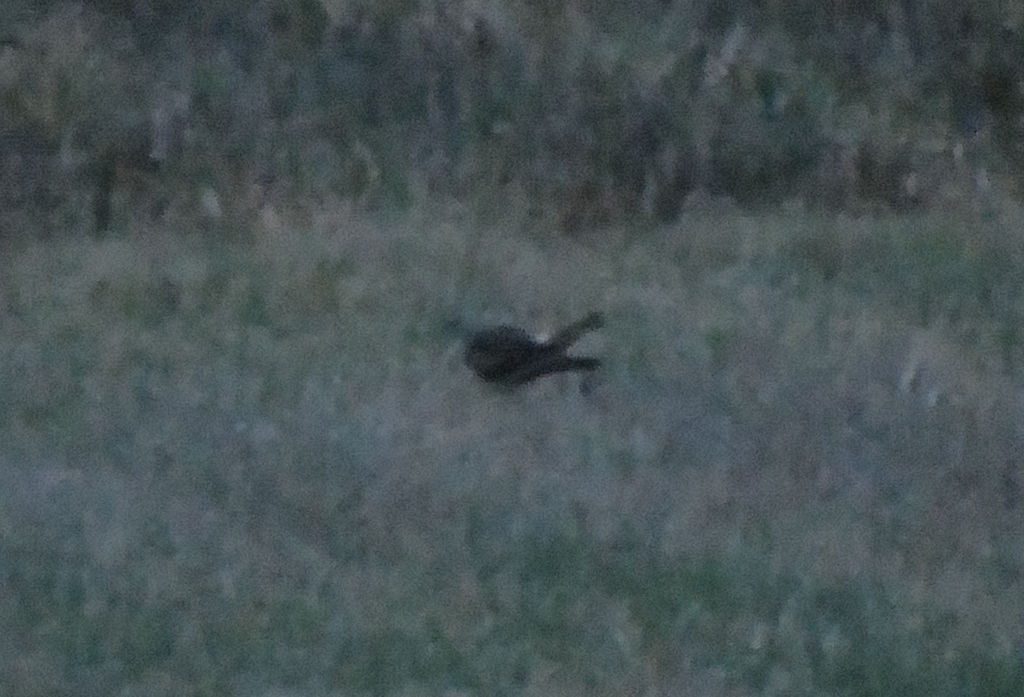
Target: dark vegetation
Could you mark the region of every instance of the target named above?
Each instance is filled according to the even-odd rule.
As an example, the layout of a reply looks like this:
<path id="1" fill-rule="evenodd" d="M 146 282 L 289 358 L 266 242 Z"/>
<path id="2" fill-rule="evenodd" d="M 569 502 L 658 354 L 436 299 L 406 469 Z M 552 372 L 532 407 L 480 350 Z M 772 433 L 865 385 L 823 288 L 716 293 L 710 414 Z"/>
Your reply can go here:
<path id="1" fill-rule="evenodd" d="M 663 2 L 520 3 L 275 1 L 185 4 L 156 1 L 75 3 L 11 1 L 2 49 L 2 201 L 8 229 L 37 231 L 121 227 L 130 219 L 174 215 L 216 200 L 227 217 L 242 227 L 260 201 L 341 196 L 372 206 L 408 205 L 416 191 L 464 199 L 487 188 L 516 187 L 526 192 L 539 215 L 573 233 L 628 219 L 673 220 L 692 191 L 702 191 L 757 207 L 793 199 L 832 211 L 900 210 L 956 203 L 983 184 L 1019 194 L 1024 163 L 1024 21 L 1013 5 L 994 0 L 906 2 Z"/>

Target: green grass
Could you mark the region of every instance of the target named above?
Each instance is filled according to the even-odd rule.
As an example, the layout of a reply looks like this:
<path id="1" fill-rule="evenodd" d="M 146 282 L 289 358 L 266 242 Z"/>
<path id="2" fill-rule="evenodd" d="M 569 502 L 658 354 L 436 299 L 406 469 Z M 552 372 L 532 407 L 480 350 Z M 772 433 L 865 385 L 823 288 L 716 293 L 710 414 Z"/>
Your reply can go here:
<path id="1" fill-rule="evenodd" d="M 988 219 L 830 218 L 797 212 L 755 218 L 728 211 L 690 211 L 679 224 L 585 244 L 469 222 L 440 206 L 421 206 L 405 217 L 372 217 L 326 206 L 255 230 L 251 242 L 219 242 L 158 229 L 125 239 L 24 242 L 10 246 L 0 269 L 0 610 L 7 640 L 0 648 L 0 693 L 18 695 L 297 693 L 301 694 L 622 694 L 629 691 L 831 695 L 1017 695 L 1024 689 L 1022 600 L 1019 348 L 1014 338 L 1022 306 L 1012 243 L 1020 211 Z M 478 384 L 460 364 L 457 325 L 506 319 L 547 330 L 592 308 L 605 311 L 609 326 L 585 348 L 606 358 L 599 385 L 581 395 L 573 378 L 556 378 L 508 395 Z"/>

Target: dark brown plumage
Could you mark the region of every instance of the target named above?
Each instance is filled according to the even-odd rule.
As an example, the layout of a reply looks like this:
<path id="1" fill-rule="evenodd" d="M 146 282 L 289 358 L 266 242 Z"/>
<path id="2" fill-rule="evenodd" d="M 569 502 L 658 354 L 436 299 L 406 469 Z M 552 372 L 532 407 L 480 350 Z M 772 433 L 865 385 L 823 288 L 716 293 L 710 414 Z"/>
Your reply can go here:
<path id="1" fill-rule="evenodd" d="M 520 328 L 504 325 L 479 331 L 472 335 L 467 344 L 464 356 L 465 363 L 483 380 L 511 387 L 517 386 L 546 375 L 568 371 L 593 371 L 601 365 L 597 358 L 568 356 L 566 351 L 586 333 L 599 328 L 605 323 L 600 313 L 594 312 L 565 328 L 546 341 L 538 341 Z"/>

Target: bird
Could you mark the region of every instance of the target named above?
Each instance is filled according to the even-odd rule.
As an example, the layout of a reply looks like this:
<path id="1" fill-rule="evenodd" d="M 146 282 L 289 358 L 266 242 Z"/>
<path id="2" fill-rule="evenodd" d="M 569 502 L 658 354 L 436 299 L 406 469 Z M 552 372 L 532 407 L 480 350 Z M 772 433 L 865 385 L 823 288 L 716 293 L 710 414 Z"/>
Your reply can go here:
<path id="1" fill-rule="evenodd" d="M 509 388 L 516 387 L 543 376 L 568 371 L 595 371 L 602 363 L 595 357 L 575 357 L 567 354 L 567 350 L 585 334 L 604 326 L 604 316 L 598 312 L 592 312 L 581 319 L 569 325 L 547 340 L 539 340 L 520 328 L 508 325 L 502 325 L 477 331 L 467 341 L 463 361 L 482 380 Z"/>

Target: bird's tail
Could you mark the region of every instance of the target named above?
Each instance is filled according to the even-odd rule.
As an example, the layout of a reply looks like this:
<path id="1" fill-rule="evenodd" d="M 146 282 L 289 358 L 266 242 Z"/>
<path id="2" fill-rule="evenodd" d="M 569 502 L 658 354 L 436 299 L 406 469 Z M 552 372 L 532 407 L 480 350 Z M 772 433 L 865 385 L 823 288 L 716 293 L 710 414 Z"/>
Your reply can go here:
<path id="1" fill-rule="evenodd" d="M 580 320 L 569 325 L 554 335 L 547 343 L 549 347 L 565 350 L 587 333 L 600 328 L 604 325 L 604 318 L 601 312 L 592 312 Z"/>
<path id="2" fill-rule="evenodd" d="M 600 359 L 587 357 L 573 357 L 562 355 L 555 355 L 542 360 L 532 362 L 523 366 L 518 370 L 508 375 L 505 381 L 508 385 L 515 386 L 531 381 L 539 377 L 556 373 L 574 371 L 593 371 L 599 368 L 601 364 Z"/>

